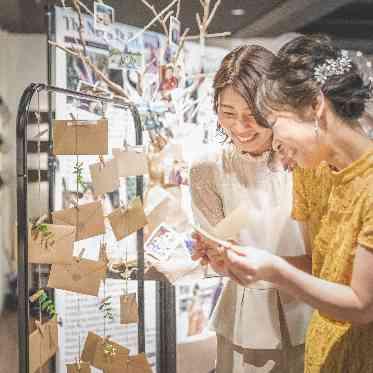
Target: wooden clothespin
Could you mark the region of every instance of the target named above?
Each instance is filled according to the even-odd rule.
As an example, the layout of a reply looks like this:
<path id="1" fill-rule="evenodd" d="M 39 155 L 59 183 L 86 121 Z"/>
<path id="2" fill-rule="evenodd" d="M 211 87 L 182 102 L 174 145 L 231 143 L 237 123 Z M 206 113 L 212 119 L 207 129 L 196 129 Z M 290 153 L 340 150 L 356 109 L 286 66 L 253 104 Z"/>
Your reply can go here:
<path id="1" fill-rule="evenodd" d="M 101 171 L 105 166 L 105 161 L 103 155 L 99 155 L 100 169 Z"/>
<path id="2" fill-rule="evenodd" d="M 83 257 L 84 254 L 86 249 L 84 248 L 82 248 L 77 258 L 76 259 L 77 262 L 80 262 Z"/>
<path id="3" fill-rule="evenodd" d="M 100 260 L 106 263 L 109 263 L 109 260 L 107 254 L 107 244 L 104 242 L 103 241 L 100 245 L 99 260 Z"/>
<path id="4" fill-rule="evenodd" d="M 35 320 L 35 324 L 40 334 L 44 337 L 44 332 L 43 327 L 40 321 L 39 320 Z"/>

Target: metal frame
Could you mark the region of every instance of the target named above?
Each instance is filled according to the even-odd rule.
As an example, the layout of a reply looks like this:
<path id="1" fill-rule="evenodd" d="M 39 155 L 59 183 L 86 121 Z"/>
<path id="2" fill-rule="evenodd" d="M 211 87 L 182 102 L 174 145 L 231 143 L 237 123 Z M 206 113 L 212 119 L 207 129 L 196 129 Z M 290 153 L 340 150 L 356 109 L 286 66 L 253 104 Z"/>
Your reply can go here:
<path id="1" fill-rule="evenodd" d="M 88 99 L 105 103 L 112 103 L 123 108 L 131 111 L 134 121 L 136 136 L 136 145 L 142 145 L 142 128 L 139 114 L 136 107 L 132 104 L 127 104 L 119 103 L 111 99 L 86 94 L 62 88 L 39 83 L 32 83 L 23 92 L 18 109 L 16 127 L 17 184 L 17 214 L 18 224 L 17 229 L 18 251 L 18 325 L 19 359 L 19 373 L 29 373 L 29 327 L 28 323 L 29 319 L 29 289 L 28 278 L 29 274 L 28 255 L 27 251 L 28 245 L 28 228 L 27 192 L 28 186 L 27 143 L 27 129 L 30 105 L 35 93 L 45 91 L 49 94 L 54 93 L 61 93 L 66 95 Z M 139 352 L 145 352 L 145 343 L 144 264 L 143 230 L 137 231 L 137 251 L 138 269 L 137 276 L 139 313 L 138 334 L 138 346 Z M 54 158 L 50 151 L 48 164 L 49 170 L 49 185 L 50 191 L 54 194 L 54 167 L 55 163 Z M 142 198 L 143 192 L 143 176 L 136 176 L 136 195 Z M 53 199 L 49 204 L 49 213 L 53 208 Z M 52 145 L 50 142 L 50 149 L 52 149 Z"/>

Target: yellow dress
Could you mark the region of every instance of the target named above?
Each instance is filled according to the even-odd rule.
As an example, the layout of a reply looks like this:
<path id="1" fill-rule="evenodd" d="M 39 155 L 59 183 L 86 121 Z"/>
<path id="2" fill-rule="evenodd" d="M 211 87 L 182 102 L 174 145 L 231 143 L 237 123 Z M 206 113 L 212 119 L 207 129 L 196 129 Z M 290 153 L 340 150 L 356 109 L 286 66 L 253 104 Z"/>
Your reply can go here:
<path id="1" fill-rule="evenodd" d="M 373 149 L 343 170 L 338 172 L 331 171 L 327 165 L 323 164 L 316 170 L 307 170 L 295 169 L 294 174 L 294 199 L 293 218 L 308 223 L 312 242 L 312 270 L 314 275 L 321 278 L 332 282 L 349 285 L 351 281 L 355 253 L 359 244 L 373 251 Z M 306 340 L 305 373 L 373 373 L 373 323 L 357 326 L 347 322 L 334 320 L 316 310 L 309 325 Z"/>

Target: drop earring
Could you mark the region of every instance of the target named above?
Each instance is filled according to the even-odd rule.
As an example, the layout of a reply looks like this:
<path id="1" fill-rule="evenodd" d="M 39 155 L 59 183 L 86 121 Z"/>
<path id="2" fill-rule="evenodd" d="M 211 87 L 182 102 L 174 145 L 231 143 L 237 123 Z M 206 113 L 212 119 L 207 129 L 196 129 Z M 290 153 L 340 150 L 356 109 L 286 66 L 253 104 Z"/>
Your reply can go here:
<path id="1" fill-rule="evenodd" d="M 314 127 L 315 134 L 318 138 L 320 132 L 320 128 L 318 119 L 316 117 L 314 125 Z"/>

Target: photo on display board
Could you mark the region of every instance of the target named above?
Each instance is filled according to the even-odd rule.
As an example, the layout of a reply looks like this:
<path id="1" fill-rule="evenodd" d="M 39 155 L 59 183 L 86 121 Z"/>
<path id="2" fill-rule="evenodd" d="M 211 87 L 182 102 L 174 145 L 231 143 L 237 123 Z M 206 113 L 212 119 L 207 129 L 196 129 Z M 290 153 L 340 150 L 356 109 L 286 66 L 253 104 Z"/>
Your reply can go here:
<path id="1" fill-rule="evenodd" d="M 108 27 L 112 25 L 115 21 L 114 20 L 114 9 L 111 7 L 105 4 L 99 2 L 95 2 L 94 5 L 94 27 L 97 31 L 98 30 L 106 31 Z"/>
<path id="2" fill-rule="evenodd" d="M 66 88 L 89 94 L 97 93 L 97 89 L 103 96 L 111 96 L 111 93 L 107 92 L 106 87 L 103 87 L 96 85 L 97 81 L 96 77 L 93 71 L 85 66 L 80 59 L 70 55 L 66 55 Z M 102 108 L 100 104 L 86 99 L 78 99 L 70 96 L 66 96 L 67 103 L 80 110 L 99 115 L 102 115 Z M 90 59 L 98 68 L 101 71 L 107 76 L 108 74 L 108 56 L 102 53 L 88 51 L 88 55 Z"/>
<path id="3" fill-rule="evenodd" d="M 160 60 L 161 50 L 161 40 L 160 35 L 155 33 L 149 32 L 145 32 L 143 35 L 143 43 L 144 47 L 143 51 L 144 55 L 144 62 L 147 67 L 147 73 L 158 75 L 159 73 Z"/>
<path id="4" fill-rule="evenodd" d="M 174 46 L 178 46 L 180 42 L 180 35 L 181 25 L 179 20 L 175 17 L 171 16 L 170 21 L 170 31 L 169 29 L 170 44 Z"/>
<path id="5" fill-rule="evenodd" d="M 179 80 L 176 74 L 175 68 L 172 64 L 168 64 L 168 65 L 161 66 L 160 77 L 160 81 L 159 92 L 160 90 L 162 100 L 170 102 L 171 100 L 171 91 L 179 87 Z"/>
<path id="6" fill-rule="evenodd" d="M 140 70 L 142 66 L 142 62 L 143 58 L 141 53 L 122 53 L 118 50 L 113 50 L 109 58 L 109 68 L 112 69 L 123 69 Z"/>

